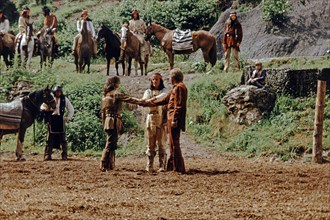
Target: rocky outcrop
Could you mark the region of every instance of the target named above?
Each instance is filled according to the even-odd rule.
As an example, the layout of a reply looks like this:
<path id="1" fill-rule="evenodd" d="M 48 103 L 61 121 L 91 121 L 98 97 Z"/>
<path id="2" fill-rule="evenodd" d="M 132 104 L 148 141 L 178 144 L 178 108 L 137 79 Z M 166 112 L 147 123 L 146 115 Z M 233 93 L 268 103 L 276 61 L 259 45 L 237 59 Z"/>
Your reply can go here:
<path id="1" fill-rule="evenodd" d="M 260 5 L 246 12 L 237 14 L 243 28 L 243 40 L 241 46 L 241 55 L 247 59 L 257 59 L 274 57 L 293 56 L 323 56 L 329 48 L 328 40 L 330 33 L 329 23 L 330 17 L 330 5 L 327 0 L 306 0 L 304 4 L 300 1 L 289 0 L 293 10 L 288 12 L 288 22 L 281 27 L 273 27 L 262 19 L 262 10 Z M 218 58 L 223 58 L 223 52 L 220 39 L 223 35 L 223 28 L 225 20 L 229 17 L 230 8 L 222 13 L 217 22 L 209 31 L 217 37 Z"/>
<path id="2" fill-rule="evenodd" d="M 254 123 L 261 119 L 264 114 L 271 112 L 275 105 L 276 95 L 274 91 L 269 87 L 259 88 L 252 86 L 243 85 L 233 89 L 229 91 L 223 99 L 223 101 L 227 109 L 229 116 L 229 118 L 241 124 L 245 124 L 249 125 Z"/>
<path id="3" fill-rule="evenodd" d="M 319 77 L 320 73 L 320 69 L 303 69 L 299 70 L 285 69 L 266 69 L 267 73 L 267 77 L 266 81 L 267 85 L 273 89 L 277 93 L 289 95 L 296 97 L 303 97 L 311 95 L 316 93 L 317 89 L 317 81 Z M 253 69 L 250 66 L 243 69 L 243 73 L 241 79 L 241 84 L 245 84 L 249 77 Z M 327 91 L 330 92 L 330 80 L 328 80 L 327 85 Z"/>

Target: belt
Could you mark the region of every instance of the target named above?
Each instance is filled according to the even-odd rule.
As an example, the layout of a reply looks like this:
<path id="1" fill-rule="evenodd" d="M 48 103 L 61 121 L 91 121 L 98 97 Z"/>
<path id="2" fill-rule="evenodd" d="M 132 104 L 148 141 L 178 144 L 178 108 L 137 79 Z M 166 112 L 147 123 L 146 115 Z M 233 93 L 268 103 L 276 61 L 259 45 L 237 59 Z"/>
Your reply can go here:
<path id="1" fill-rule="evenodd" d="M 111 113 L 107 113 L 106 116 L 109 117 L 118 118 L 122 118 L 121 114 Z"/>
<path id="2" fill-rule="evenodd" d="M 158 110 L 152 110 L 154 111 L 149 111 L 149 114 L 158 114 L 159 113 Z"/>
<path id="3" fill-rule="evenodd" d="M 141 35 L 145 33 L 141 32 L 133 32 L 136 34 L 141 34 Z"/>

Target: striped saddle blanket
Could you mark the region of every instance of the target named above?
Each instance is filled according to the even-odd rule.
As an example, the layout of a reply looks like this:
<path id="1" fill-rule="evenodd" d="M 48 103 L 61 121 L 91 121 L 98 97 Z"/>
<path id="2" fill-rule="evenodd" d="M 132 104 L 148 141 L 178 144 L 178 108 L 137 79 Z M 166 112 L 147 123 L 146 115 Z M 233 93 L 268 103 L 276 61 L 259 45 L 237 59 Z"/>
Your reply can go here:
<path id="1" fill-rule="evenodd" d="M 9 103 L 0 103 L 0 129 L 9 130 L 14 130 L 19 128 L 21 120 L 23 110 L 23 106 L 21 100 L 19 99 L 17 100 L 15 100 Z"/>
<path id="2" fill-rule="evenodd" d="M 192 34 L 191 30 L 182 30 L 176 29 L 173 34 L 172 41 L 172 46 L 173 50 L 178 51 L 188 50 L 192 50 L 193 49 L 192 38 Z"/>

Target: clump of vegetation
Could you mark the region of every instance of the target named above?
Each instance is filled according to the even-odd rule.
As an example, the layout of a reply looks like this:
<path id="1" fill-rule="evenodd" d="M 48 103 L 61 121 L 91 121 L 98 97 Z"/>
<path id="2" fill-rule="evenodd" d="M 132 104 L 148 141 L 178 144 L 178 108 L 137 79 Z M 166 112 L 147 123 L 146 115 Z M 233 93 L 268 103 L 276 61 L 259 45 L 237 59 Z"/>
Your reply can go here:
<path id="1" fill-rule="evenodd" d="M 286 0 L 263 0 L 262 7 L 263 14 L 263 18 L 265 21 L 269 21 L 274 25 L 280 26 L 287 21 L 288 17 L 287 18 L 287 14 L 292 8 L 288 1 Z"/>

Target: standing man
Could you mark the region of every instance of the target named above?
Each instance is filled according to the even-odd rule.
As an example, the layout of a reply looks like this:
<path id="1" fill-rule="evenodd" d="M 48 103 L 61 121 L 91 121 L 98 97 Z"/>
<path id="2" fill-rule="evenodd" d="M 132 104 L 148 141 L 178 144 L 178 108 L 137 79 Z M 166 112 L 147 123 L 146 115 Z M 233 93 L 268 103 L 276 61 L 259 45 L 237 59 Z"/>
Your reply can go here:
<path id="1" fill-rule="evenodd" d="M 185 131 L 186 105 L 188 93 L 187 89 L 183 81 L 183 75 L 180 69 L 175 68 L 170 71 L 170 79 L 173 86 L 171 91 L 168 95 L 164 97 L 159 99 L 157 98 L 146 101 L 145 106 L 155 106 L 167 104 L 167 122 L 169 135 L 170 157 L 167 164 L 167 171 L 172 171 L 181 173 L 185 173 L 185 165 L 180 146 L 180 130 Z"/>
<path id="2" fill-rule="evenodd" d="M 147 142 L 148 142 L 146 151 L 147 157 L 147 162 L 146 171 L 151 172 L 153 171 L 154 158 L 156 154 L 156 149 L 158 146 L 159 162 L 159 172 L 165 171 L 166 157 L 166 151 L 164 148 L 166 141 L 166 134 L 167 136 L 166 127 L 167 120 L 166 115 L 166 106 L 156 106 L 152 107 L 149 107 L 149 111 L 146 120 L 146 128 Z M 142 100 L 149 100 L 149 99 L 153 100 L 160 99 L 164 97 L 168 94 L 168 89 L 164 85 L 162 77 L 160 73 L 154 73 L 151 78 L 150 88 L 146 90 L 143 96 Z"/>
<path id="3" fill-rule="evenodd" d="M 237 18 L 237 12 L 235 11 L 231 11 L 229 19 L 225 22 L 224 29 L 224 35 L 222 39 L 222 43 L 224 50 L 225 58 L 225 62 L 224 71 L 227 72 L 229 68 L 231 51 L 233 51 L 234 59 L 234 70 L 237 71 L 239 70 L 238 55 L 239 50 L 240 52 L 240 46 L 243 36 L 242 26 L 241 25 Z"/>
<path id="4" fill-rule="evenodd" d="M 45 5 L 42 9 L 45 17 L 44 20 L 44 28 L 49 29 L 51 30 L 55 28 L 56 30 L 58 27 L 58 21 L 56 15 L 55 15 L 49 11 L 51 10 L 46 6 Z M 54 33 L 54 54 L 57 55 L 58 53 L 58 38 L 56 34 L 56 31 L 52 32 Z"/>
<path id="5" fill-rule="evenodd" d="M 49 117 L 48 124 L 48 131 L 45 150 L 44 160 L 51 160 L 52 151 L 54 147 L 58 149 L 61 144 L 62 154 L 62 160 L 67 160 L 67 143 L 65 129 L 65 121 L 71 120 L 73 116 L 74 112 L 74 108 L 68 98 L 63 94 L 61 86 L 56 86 L 53 91 L 56 103 L 56 109 L 49 109 L 48 106 L 42 105 L 41 109 L 47 112 L 51 112 Z M 68 111 L 67 116 L 64 117 L 65 109 Z"/>
<path id="6" fill-rule="evenodd" d="M 137 36 L 141 44 L 140 51 L 140 58 L 142 63 L 145 63 L 145 59 L 148 54 L 149 56 L 150 50 L 150 43 L 145 40 L 145 36 L 147 28 L 145 23 L 141 18 L 140 20 L 139 12 L 136 10 L 135 9 L 132 13 L 132 17 L 130 21 L 129 22 L 129 30 Z"/>
<path id="7" fill-rule="evenodd" d="M 83 22 L 87 22 L 87 29 L 90 33 L 92 37 L 93 47 L 93 56 L 95 57 L 97 54 L 97 43 L 96 38 L 97 38 L 93 24 L 91 19 L 89 18 L 87 10 L 83 10 L 81 14 L 81 16 L 79 20 L 77 20 L 77 30 L 79 33 L 79 34 L 75 36 L 73 44 L 72 52 L 73 56 L 76 52 L 78 41 L 79 37 L 83 27 Z"/>

